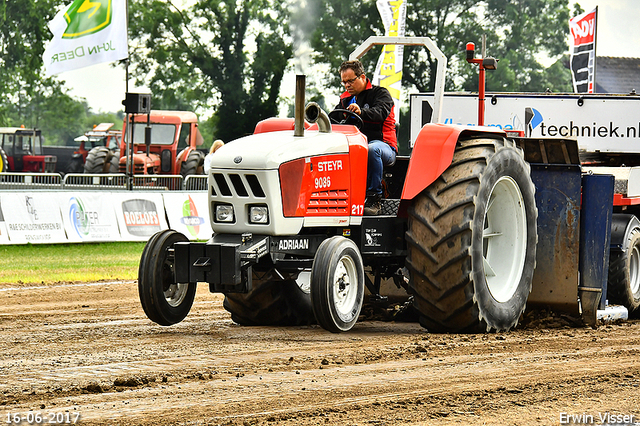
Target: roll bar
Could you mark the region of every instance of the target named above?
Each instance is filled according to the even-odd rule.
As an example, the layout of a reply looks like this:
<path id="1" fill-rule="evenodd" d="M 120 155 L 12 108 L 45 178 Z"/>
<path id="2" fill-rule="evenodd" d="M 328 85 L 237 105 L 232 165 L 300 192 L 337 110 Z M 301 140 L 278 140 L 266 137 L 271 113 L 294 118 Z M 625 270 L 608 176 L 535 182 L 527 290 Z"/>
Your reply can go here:
<path id="1" fill-rule="evenodd" d="M 434 93 L 434 109 L 431 122 L 436 123 L 441 122 L 442 106 L 444 97 L 445 79 L 447 63 L 447 58 L 432 40 L 427 37 L 399 37 L 377 36 L 371 36 L 366 40 L 351 53 L 349 57 L 350 60 L 360 59 L 368 51 L 375 45 L 394 45 L 417 46 L 425 46 L 437 60 L 437 72 Z"/>

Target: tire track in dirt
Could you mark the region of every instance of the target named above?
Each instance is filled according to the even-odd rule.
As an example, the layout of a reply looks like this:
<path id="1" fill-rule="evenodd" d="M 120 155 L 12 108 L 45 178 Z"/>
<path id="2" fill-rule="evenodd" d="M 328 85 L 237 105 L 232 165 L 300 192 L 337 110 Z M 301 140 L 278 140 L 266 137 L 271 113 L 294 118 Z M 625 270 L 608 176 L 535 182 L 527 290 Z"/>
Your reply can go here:
<path id="1" fill-rule="evenodd" d="M 140 307 L 135 283 L 100 284 L 11 289 L 3 292 L 4 302 L 0 309 L 0 414 L 33 410 L 80 413 L 82 425 L 223 424 L 289 424 L 293 425 L 356 424 L 557 424 L 559 412 L 593 413 L 597 410 L 617 410 L 622 414 L 637 414 L 640 379 L 640 323 L 636 321 L 591 328 L 525 329 L 503 334 L 479 335 L 433 335 L 416 324 L 369 321 L 361 322 L 349 333 L 331 334 L 317 327 L 241 327 L 233 324 L 222 306 L 222 297 L 200 286 L 193 309 L 185 321 L 172 327 L 160 327 L 147 320 Z"/>

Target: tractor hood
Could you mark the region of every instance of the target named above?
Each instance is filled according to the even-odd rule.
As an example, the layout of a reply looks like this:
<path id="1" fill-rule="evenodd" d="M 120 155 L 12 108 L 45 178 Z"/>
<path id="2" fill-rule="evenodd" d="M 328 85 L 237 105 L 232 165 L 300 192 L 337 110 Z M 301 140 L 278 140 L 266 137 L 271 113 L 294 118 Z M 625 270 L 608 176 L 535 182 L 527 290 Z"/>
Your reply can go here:
<path id="1" fill-rule="evenodd" d="M 344 134 L 336 132 L 330 133 L 324 133 L 306 130 L 303 137 L 295 137 L 293 131 L 281 131 L 255 134 L 238 139 L 226 144 L 216 151 L 211 162 L 212 169 L 255 169 L 262 170 L 277 169 L 282 163 L 301 158 L 329 154 L 350 152 L 347 138 Z"/>

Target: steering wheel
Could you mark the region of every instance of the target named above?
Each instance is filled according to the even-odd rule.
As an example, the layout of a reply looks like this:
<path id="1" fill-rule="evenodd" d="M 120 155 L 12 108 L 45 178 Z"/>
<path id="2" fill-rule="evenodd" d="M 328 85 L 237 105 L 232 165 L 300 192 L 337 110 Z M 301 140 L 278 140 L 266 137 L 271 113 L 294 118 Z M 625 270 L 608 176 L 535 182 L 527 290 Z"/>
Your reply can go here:
<path id="1" fill-rule="evenodd" d="M 352 111 L 345 109 L 335 109 L 329 113 L 328 116 L 332 123 L 337 124 L 353 124 L 360 130 L 363 128 L 364 124 L 362 119 L 359 115 Z M 343 116 L 347 113 L 347 117 Z M 352 121 L 351 123 L 348 121 Z"/>

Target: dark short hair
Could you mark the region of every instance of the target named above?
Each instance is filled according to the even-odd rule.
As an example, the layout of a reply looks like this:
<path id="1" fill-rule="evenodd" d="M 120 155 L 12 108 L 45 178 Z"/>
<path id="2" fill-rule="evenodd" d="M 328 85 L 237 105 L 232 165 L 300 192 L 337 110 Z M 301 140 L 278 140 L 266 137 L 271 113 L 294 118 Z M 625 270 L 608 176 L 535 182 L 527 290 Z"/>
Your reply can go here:
<path id="1" fill-rule="evenodd" d="M 349 61 L 345 61 L 340 65 L 339 72 L 340 73 L 348 69 L 352 69 L 354 71 L 355 75 L 359 77 L 360 76 L 364 74 L 364 68 L 362 64 L 359 60 L 347 60 Z"/>

